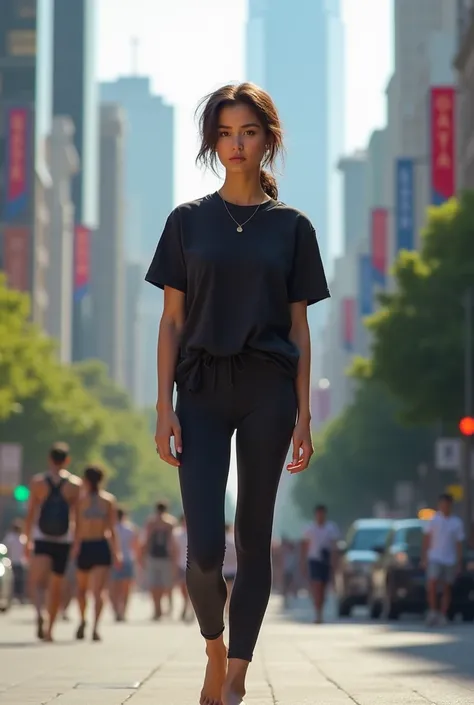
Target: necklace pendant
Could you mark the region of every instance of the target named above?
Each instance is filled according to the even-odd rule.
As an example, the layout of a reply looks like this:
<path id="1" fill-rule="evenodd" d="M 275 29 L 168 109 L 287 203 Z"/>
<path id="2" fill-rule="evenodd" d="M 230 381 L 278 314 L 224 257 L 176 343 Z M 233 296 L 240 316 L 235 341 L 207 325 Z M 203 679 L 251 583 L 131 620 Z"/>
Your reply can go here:
<path id="1" fill-rule="evenodd" d="M 242 226 L 239 225 L 237 228 L 237 232 L 239 232 L 239 233 L 243 232 L 243 230 Z"/>

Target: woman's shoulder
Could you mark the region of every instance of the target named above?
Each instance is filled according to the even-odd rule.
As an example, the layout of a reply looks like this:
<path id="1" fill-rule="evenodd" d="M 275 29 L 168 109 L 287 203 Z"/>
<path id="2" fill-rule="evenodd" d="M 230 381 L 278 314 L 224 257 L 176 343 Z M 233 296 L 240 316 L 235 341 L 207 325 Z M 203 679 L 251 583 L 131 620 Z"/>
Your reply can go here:
<path id="1" fill-rule="evenodd" d="M 204 209 L 212 208 L 215 203 L 215 194 L 209 194 L 190 201 L 184 202 L 176 206 L 170 213 L 170 218 L 192 215 L 192 214 Z"/>
<path id="2" fill-rule="evenodd" d="M 314 226 L 308 215 L 303 211 L 280 200 L 276 200 L 273 209 L 284 217 L 290 219 L 296 227 L 300 228 L 314 230 Z"/>

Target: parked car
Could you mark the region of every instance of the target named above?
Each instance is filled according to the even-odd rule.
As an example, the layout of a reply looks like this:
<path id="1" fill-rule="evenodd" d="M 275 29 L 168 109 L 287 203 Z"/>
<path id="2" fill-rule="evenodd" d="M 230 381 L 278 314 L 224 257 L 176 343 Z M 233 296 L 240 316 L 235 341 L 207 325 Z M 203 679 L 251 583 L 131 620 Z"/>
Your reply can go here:
<path id="1" fill-rule="evenodd" d="M 383 617 L 390 620 L 397 620 L 402 613 L 423 614 L 427 608 L 425 569 L 421 565 L 424 527 L 425 522 L 417 519 L 408 519 L 395 522 L 388 536 L 385 549 L 380 555 L 373 567 L 369 603 L 370 614 L 373 619 Z M 474 552 L 465 548 L 463 570 L 454 583 L 451 608 L 448 616 L 453 619 L 459 612 L 465 621 L 474 621 Z"/>
<path id="2" fill-rule="evenodd" d="M 348 532 L 346 540 L 340 546 L 341 556 L 335 577 L 335 588 L 339 603 L 339 616 L 350 616 L 353 607 L 367 604 L 373 565 L 384 549 L 388 535 L 393 524 L 393 520 L 387 519 L 361 519 L 354 522 Z"/>
<path id="3" fill-rule="evenodd" d="M 10 559 L 8 558 L 8 554 L 6 546 L 0 543 L 0 612 L 5 612 L 10 608 L 13 597 L 13 590 L 14 584 L 12 567 Z"/>

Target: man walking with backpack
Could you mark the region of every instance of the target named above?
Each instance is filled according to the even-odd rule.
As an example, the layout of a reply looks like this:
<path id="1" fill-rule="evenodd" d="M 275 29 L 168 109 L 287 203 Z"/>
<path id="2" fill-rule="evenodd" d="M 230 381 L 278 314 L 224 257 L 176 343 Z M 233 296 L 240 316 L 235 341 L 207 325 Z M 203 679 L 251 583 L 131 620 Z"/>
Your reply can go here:
<path id="1" fill-rule="evenodd" d="M 26 553 L 30 560 L 30 583 L 31 597 L 37 611 L 37 637 L 46 641 L 52 641 L 52 630 L 61 605 L 63 582 L 73 538 L 73 528 L 72 515 L 78 501 L 82 481 L 67 470 L 70 460 L 69 445 L 62 443 L 55 443 L 50 450 L 48 457 L 49 471 L 33 476 L 30 485 L 30 497 L 25 525 L 26 542 Z M 45 596 L 48 591 L 48 624 L 45 632 L 44 628 L 44 616 Z"/>

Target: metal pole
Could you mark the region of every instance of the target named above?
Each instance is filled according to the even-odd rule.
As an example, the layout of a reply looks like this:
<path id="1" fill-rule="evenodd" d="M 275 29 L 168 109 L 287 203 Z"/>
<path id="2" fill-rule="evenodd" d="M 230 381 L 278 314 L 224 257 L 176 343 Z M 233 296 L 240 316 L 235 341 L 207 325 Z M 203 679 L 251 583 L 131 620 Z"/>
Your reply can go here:
<path id="1" fill-rule="evenodd" d="M 473 287 L 469 287 L 465 296 L 465 368 L 464 372 L 465 388 L 465 416 L 472 417 L 473 413 L 473 335 L 472 314 L 474 302 L 474 291 Z M 472 528 L 471 463 L 472 451 L 473 447 L 472 440 L 473 436 L 465 436 L 464 447 L 463 477 L 464 513 L 464 518 L 466 534 L 470 545 L 474 539 Z"/>

